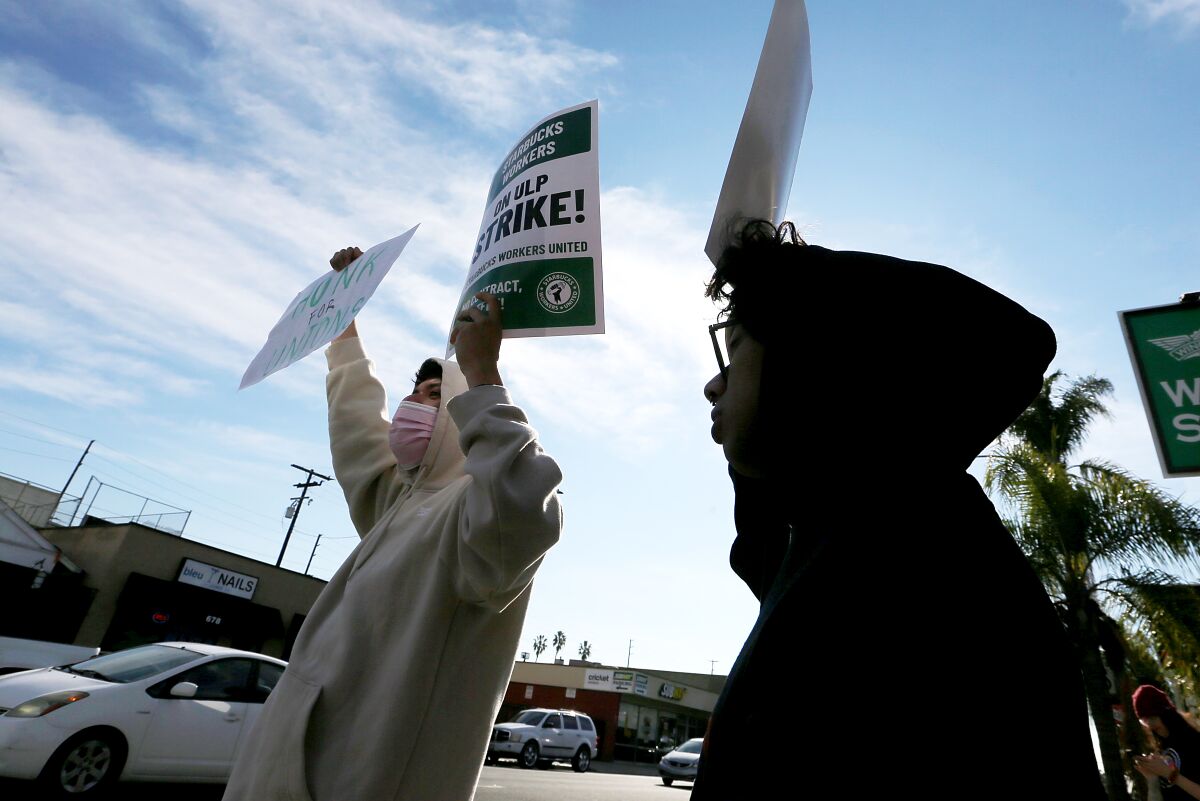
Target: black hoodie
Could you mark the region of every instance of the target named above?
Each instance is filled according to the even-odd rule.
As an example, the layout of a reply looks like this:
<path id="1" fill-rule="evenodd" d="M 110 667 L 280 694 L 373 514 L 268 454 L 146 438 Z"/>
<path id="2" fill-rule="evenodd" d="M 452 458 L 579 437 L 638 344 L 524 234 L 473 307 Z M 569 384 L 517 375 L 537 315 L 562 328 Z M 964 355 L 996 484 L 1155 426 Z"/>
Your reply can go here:
<path id="1" fill-rule="evenodd" d="M 755 481 L 731 472 L 737 495 L 731 565 L 761 601 L 760 613 L 714 711 L 693 799 L 784 798 L 871 798 L 914 794 L 919 798 L 1104 799 L 1088 729 L 1081 678 L 1049 598 L 978 484 L 964 469 L 1034 399 L 1056 347 L 1051 328 L 1008 298 L 948 268 L 877 255 L 806 247 L 802 266 L 785 287 L 761 281 L 739 287 L 739 320 L 766 348 L 760 412 L 778 445 L 771 480 Z"/>

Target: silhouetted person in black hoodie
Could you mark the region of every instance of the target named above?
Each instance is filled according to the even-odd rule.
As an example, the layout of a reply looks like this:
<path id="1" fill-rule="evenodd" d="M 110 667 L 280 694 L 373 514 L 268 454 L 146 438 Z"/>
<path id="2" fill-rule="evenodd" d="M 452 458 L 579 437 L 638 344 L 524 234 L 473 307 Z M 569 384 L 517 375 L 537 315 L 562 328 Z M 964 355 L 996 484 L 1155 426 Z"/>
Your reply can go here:
<path id="1" fill-rule="evenodd" d="M 1052 329 L 1014 302 L 949 268 L 872 254 L 834 251 L 803 244 L 789 223 L 778 229 L 762 221 L 749 223 L 722 256 L 708 291 L 711 298 L 728 302 L 723 318 L 730 363 L 704 387 L 713 408 L 713 438 L 724 447 L 737 495 L 731 565 L 761 601 L 760 613 L 714 710 L 692 799 L 915 797 L 919 798 L 1104 799 L 1088 729 L 1081 676 L 1044 588 L 966 467 L 1035 398 L 1056 348 Z"/>

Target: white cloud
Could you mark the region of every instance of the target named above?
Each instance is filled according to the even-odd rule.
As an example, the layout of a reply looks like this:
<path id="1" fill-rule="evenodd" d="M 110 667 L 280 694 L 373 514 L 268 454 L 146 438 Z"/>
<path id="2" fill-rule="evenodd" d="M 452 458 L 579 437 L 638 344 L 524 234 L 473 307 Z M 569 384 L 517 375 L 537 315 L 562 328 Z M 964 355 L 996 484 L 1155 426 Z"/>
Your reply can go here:
<path id="1" fill-rule="evenodd" d="M 1177 26 L 1180 33 L 1189 33 L 1200 27 L 1200 0 L 1124 0 L 1132 19 L 1147 25 L 1162 25 Z"/>
<path id="2" fill-rule="evenodd" d="M 349 243 L 368 246 L 421 221 L 422 227 L 363 319 L 364 339 L 388 384 L 404 384 L 419 360 L 440 351 L 494 162 L 531 115 L 579 99 L 580 84 L 615 64 L 614 57 L 564 43 L 472 24 L 439 25 L 412 19 L 365 0 L 328 13 L 314 3 L 283 10 L 242 3 L 194 3 L 192 12 L 207 38 L 206 56 L 187 68 L 200 90 L 147 82 L 136 89 L 149 120 L 194 140 L 187 153 L 129 136 L 126 125 L 51 103 L 54 78 L 30 75 L 23 65 L 0 63 L 0 165 L 0 252 L 22 280 L 7 304 L 24 310 L 23 327 L 39 335 L 23 342 L 38 362 L 13 384 L 85 405 L 143 402 L 147 382 L 168 395 L 191 394 L 228 376 L 232 386 L 293 293 L 323 269 L 328 253 Z M 693 417 L 706 415 L 700 388 L 713 368 L 704 327 L 715 314 L 701 292 L 709 268 L 700 250 L 704 229 L 652 195 L 627 187 L 603 193 L 607 336 L 506 342 L 503 369 L 533 414 L 614 444 L 646 446 Z M 274 389 L 311 396 L 324 368 L 319 354 L 271 379 Z M 158 25 L 128 23 L 127 35 L 157 53 L 184 61 L 181 40 Z M 401 110 L 425 92 L 446 108 L 446 130 L 414 130 Z M 523 94 L 493 91 L 505 64 L 520 64 Z M 499 148 L 480 148 L 475 126 L 508 131 Z M 636 382 L 638 403 L 615 402 Z"/>

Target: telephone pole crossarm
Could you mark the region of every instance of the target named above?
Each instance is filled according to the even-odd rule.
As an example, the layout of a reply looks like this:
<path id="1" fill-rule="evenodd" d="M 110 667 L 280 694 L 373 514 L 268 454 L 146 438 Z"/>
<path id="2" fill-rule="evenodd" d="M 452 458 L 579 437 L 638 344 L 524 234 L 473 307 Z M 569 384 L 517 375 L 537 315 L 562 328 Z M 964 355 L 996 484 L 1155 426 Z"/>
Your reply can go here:
<path id="1" fill-rule="evenodd" d="M 293 485 L 303 490 L 297 501 L 295 512 L 292 516 L 290 524 L 278 558 L 276 563 L 276 567 L 280 566 L 298 518 L 303 507 L 308 488 L 321 486 L 326 481 L 335 481 L 332 477 L 321 474 L 312 469 L 293 464 L 292 467 L 306 473 L 307 477 L 304 482 Z M 313 481 L 314 475 L 325 481 Z"/>

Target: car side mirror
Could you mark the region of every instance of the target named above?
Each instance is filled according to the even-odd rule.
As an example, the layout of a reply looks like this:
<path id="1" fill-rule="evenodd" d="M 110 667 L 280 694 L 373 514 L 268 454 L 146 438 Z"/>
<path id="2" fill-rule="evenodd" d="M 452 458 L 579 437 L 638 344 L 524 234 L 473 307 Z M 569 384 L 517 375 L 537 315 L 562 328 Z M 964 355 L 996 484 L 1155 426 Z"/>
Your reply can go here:
<path id="1" fill-rule="evenodd" d="M 169 694 L 171 697 L 182 698 L 194 698 L 198 691 L 198 685 L 192 682 L 184 681 L 176 684 L 170 689 Z"/>

